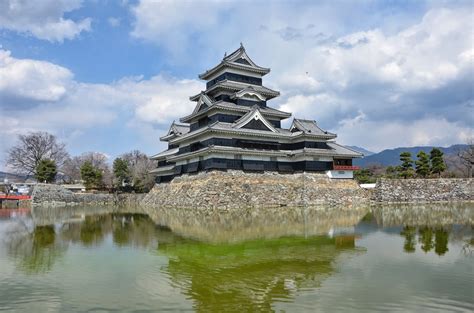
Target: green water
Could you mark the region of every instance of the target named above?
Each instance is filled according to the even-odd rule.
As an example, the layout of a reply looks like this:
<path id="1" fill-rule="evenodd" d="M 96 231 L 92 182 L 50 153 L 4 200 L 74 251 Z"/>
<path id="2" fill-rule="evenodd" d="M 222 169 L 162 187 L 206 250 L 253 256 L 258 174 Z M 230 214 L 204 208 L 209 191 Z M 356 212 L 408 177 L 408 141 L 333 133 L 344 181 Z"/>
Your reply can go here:
<path id="1" fill-rule="evenodd" d="M 243 213 L 229 212 L 198 213 L 180 210 L 125 212 L 107 208 L 57 208 L 37 209 L 25 214 L 4 211 L 0 216 L 0 311 L 13 312 L 155 312 L 159 311 L 228 312 L 472 312 L 474 308 L 474 206 L 466 205 L 417 206 L 347 209 L 286 209 L 250 210 Z"/>

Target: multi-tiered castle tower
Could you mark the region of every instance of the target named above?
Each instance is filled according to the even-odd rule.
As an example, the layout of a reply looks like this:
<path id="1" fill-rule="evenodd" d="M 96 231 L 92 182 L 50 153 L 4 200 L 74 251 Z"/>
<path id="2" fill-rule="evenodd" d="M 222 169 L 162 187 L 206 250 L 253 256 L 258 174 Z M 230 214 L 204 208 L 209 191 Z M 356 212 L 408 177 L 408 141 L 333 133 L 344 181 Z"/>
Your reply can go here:
<path id="1" fill-rule="evenodd" d="M 267 101 L 279 96 L 279 92 L 263 86 L 262 81 L 263 76 L 269 73 L 271 69 L 261 67 L 254 63 L 247 54 L 242 44 L 239 49 L 227 56 L 217 65 L 198 77 L 207 81 L 206 90 L 189 98 L 197 104 L 191 114 L 180 119 L 181 124 L 173 122 L 167 134 L 159 139 L 168 142 L 168 149 L 151 157 L 159 163 L 154 171 L 157 183 L 166 182 L 183 174 L 217 169 L 222 170 L 230 169 L 259 172 L 266 171 L 274 171 L 288 173 L 307 171 L 327 173 L 331 178 L 352 178 L 352 173 L 355 168 L 352 164 L 352 159 L 363 155 L 335 142 L 336 134 L 322 130 L 314 120 L 294 119 L 289 129 L 281 128 L 281 121 L 290 117 L 291 113 L 280 111 L 267 106 Z"/>

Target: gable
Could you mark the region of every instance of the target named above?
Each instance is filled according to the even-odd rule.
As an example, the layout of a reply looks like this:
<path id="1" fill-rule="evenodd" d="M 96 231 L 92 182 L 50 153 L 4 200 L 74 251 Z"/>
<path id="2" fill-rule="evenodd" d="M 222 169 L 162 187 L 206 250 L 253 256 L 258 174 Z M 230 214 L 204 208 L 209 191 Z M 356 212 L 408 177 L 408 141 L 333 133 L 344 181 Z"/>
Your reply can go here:
<path id="1" fill-rule="evenodd" d="M 233 95 L 232 94 L 232 98 L 244 98 L 252 100 L 261 101 L 266 101 L 266 97 L 265 97 L 260 93 L 250 86 L 237 92 Z"/>
<path id="2" fill-rule="evenodd" d="M 241 127 L 242 128 L 251 129 L 269 131 L 273 131 L 265 125 L 261 120 L 257 120 L 253 119 L 248 123 Z"/>
<path id="3" fill-rule="evenodd" d="M 197 112 L 203 111 L 204 110 L 208 108 L 210 106 L 206 105 L 208 104 L 202 103 L 200 105 L 198 104 L 199 107 L 198 108 Z"/>
<path id="4" fill-rule="evenodd" d="M 194 113 L 196 113 L 205 109 L 211 106 L 212 104 L 212 102 L 206 94 L 202 93 L 199 98 L 197 102 L 197 104 L 193 112 Z"/>
<path id="5" fill-rule="evenodd" d="M 260 130 L 268 131 L 277 132 L 277 131 L 271 123 L 263 117 L 257 106 L 255 106 L 254 110 L 244 115 L 241 119 L 237 121 L 234 127 L 238 128 L 242 128 Z"/>
<path id="6" fill-rule="evenodd" d="M 246 52 L 242 44 L 241 47 L 225 58 L 225 60 L 232 62 L 238 63 L 253 67 L 258 67 L 250 58 Z"/>
<path id="7" fill-rule="evenodd" d="M 251 64 L 244 58 L 240 58 L 234 61 L 234 62 L 242 64 L 251 66 Z"/>
<path id="8" fill-rule="evenodd" d="M 250 94 L 246 94 L 242 96 L 241 99 L 256 101 L 264 101 L 258 97 L 258 96 Z"/>

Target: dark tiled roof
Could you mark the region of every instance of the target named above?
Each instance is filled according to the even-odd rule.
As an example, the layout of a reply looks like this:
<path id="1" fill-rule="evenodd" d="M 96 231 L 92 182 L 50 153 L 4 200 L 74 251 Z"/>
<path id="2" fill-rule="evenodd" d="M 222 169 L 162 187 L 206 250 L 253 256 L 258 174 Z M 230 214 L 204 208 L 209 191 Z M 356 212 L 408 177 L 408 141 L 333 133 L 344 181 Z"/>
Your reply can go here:
<path id="1" fill-rule="evenodd" d="M 325 131 L 318 127 L 316 121 L 312 120 L 298 119 L 295 118 L 293 122 L 293 126 L 302 131 L 305 133 L 308 133 L 317 135 L 321 134 L 322 135 L 335 135 L 335 134 Z"/>
<path id="2" fill-rule="evenodd" d="M 222 108 L 220 109 L 225 109 L 246 113 L 252 110 L 252 107 L 237 105 L 233 103 L 229 102 L 221 101 L 217 101 L 211 106 L 201 111 L 191 114 L 180 119 L 182 121 L 187 121 L 195 116 L 200 116 L 200 115 L 212 110 Z M 283 118 L 287 118 L 291 116 L 291 113 L 286 112 L 282 111 L 269 107 L 260 107 L 260 110 L 263 116 L 264 115 L 277 116 Z"/>
<path id="3" fill-rule="evenodd" d="M 342 156 L 355 157 L 361 157 L 364 155 L 361 153 L 341 145 L 334 142 L 327 142 L 328 146 L 331 147 L 331 148 L 335 154 Z"/>
<path id="4" fill-rule="evenodd" d="M 200 79 L 207 79 L 211 75 L 216 72 L 221 68 L 225 66 L 237 68 L 248 71 L 257 72 L 263 75 L 271 71 L 267 68 L 261 67 L 256 64 L 250 58 L 247 54 L 242 44 L 239 48 L 227 56 L 224 56 L 221 62 L 209 70 L 199 75 Z M 247 61 L 244 63 L 239 62 L 239 58 L 243 58 Z"/>
<path id="5" fill-rule="evenodd" d="M 190 130 L 190 125 L 184 124 L 174 123 L 174 126 L 177 131 L 178 131 L 179 135 L 183 135 L 189 132 Z"/>

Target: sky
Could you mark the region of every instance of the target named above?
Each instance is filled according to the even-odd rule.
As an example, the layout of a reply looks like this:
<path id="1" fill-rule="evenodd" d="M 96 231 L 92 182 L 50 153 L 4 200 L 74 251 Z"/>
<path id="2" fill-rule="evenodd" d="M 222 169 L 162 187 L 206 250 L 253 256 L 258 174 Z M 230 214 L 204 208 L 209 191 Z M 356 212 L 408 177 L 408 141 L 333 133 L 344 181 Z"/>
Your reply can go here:
<path id="1" fill-rule="evenodd" d="M 71 156 L 90 151 L 101 152 L 113 158 L 123 153 L 137 149 L 151 155 L 167 147 L 158 138 L 166 133 L 171 122 L 192 112 L 195 104 L 188 97 L 205 89 L 205 82 L 198 79 L 199 74 L 219 63 L 224 55 L 237 49 L 242 41 L 251 58 L 260 66 L 272 68 L 264 78 L 264 86 L 281 91 L 281 96 L 268 102 L 269 106 L 294 113 L 294 117 L 316 120 L 319 126 L 337 134 L 339 143 L 360 146 L 375 152 L 399 146 L 431 145 L 444 146 L 466 142 L 474 133 L 473 61 L 474 57 L 474 9 L 471 1 L 257 1 L 71 0 L 0 0 L 0 159 L 3 164 L 8 150 L 15 143 L 17 135 L 35 131 L 48 131 L 66 144 Z"/>

